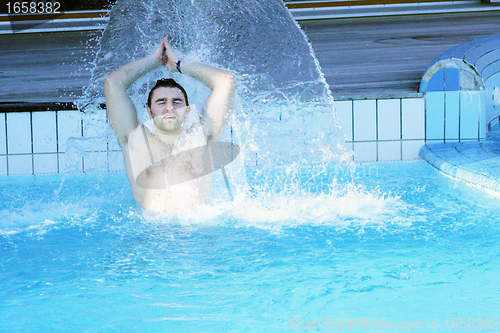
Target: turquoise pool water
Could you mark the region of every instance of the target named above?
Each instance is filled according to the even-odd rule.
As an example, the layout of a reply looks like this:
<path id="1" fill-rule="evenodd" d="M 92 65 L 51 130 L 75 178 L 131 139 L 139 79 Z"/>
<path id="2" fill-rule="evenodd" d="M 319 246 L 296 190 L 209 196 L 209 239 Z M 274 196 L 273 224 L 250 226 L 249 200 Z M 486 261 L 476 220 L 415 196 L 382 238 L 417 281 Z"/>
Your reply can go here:
<path id="1" fill-rule="evenodd" d="M 304 169 L 294 194 L 275 184 L 273 191 L 258 190 L 265 178 L 257 168 L 247 170 L 251 193 L 230 207 L 219 204 L 190 216 L 156 215 L 145 212 L 134 205 L 125 176 L 121 174 L 80 175 L 25 177 L 5 177 L 1 179 L 0 240 L 0 332 L 268 332 L 341 330 L 376 331 L 388 329 L 437 332 L 456 331 L 460 327 L 498 329 L 499 273 L 500 200 L 498 196 L 443 176 L 424 161 L 330 169 L 320 177 L 311 178 L 311 170 Z"/>

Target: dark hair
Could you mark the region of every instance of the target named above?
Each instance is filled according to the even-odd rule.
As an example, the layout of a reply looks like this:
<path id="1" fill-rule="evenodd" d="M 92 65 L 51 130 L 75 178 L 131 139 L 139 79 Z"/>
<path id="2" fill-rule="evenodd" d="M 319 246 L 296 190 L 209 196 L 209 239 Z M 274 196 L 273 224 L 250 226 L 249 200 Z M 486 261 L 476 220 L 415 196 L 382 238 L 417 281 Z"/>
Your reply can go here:
<path id="1" fill-rule="evenodd" d="M 186 104 L 187 105 L 189 105 L 188 98 L 187 94 L 184 88 L 174 80 L 170 78 L 164 78 L 159 80 L 158 80 L 155 85 L 151 90 L 148 96 L 147 106 L 151 108 L 151 101 L 153 93 L 155 90 L 161 87 L 170 88 L 178 88 L 183 94 L 185 98 Z"/>

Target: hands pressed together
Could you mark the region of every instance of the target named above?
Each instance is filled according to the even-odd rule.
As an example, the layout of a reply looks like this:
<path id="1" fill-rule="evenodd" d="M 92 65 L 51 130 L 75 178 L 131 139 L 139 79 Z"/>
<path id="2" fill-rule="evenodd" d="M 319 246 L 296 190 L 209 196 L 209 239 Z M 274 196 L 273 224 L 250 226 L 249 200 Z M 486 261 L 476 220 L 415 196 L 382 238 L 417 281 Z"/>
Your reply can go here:
<path id="1" fill-rule="evenodd" d="M 154 50 L 151 55 L 159 62 L 159 65 L 166 66 L 169 71 L 175 71 L 177 62 L 178 62 L 179 58 L 175 52 L 172 48 L 168 41 L 168 37 L 164 37 Z"/>

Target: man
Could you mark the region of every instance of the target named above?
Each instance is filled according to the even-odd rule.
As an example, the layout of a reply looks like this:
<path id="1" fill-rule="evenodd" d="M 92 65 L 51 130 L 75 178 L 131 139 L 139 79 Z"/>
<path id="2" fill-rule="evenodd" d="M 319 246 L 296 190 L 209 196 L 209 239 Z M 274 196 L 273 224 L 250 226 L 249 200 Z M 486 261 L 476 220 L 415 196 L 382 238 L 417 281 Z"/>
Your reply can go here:
<path id="1" fill-rule="evenodd" d="M 235 89 L 235 79 L 233 75 L 225 71 L 200 63 L 188 63 L 180 60 L 165 37 L 150 55 L 127 64 L 107 76 L 105 82 L 105 91 L 108 118 L 114 129 L 124 154 L 126 171 L 135 201 L 146 209 L 156 211 L 180 211 L 193 210 L 201 204 L 209 203 L 211 184 L 210 174 L 195 179 L 187 177 L 188 181 L 176 182 L 176 176 L 190 174 L 195 170 L 205 167 L 202 160 L 189 153 L 193 148 L 217 141 L 225 125 L 233 105 Z M 147 110 L 152 119 L 145 124 L 138 126 L 137 113 L 133 103 L 126 90 L 140 77 L 159 66 L 166 66 L 169 71 L 186 74 L 200 81 L 212 90 L 204 105 L 200 124 L 183 130 L 184 121 L 191 110 L 185 90 L 172 79 L 159 80 L 149 94 Z"/>

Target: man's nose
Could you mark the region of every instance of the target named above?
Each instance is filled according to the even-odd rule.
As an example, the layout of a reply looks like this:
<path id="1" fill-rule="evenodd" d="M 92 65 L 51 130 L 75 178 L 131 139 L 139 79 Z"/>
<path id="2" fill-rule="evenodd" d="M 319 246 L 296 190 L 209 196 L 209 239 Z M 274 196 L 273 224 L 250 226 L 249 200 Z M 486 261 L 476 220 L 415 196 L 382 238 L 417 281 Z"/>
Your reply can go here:
<path id="1" fill-rule="evenodd" d="M 163 112 L 167 112 L 175 110 L 174 109 L 173 103 L 171 101 L 167 101 L 165 105 L 165 111 Z"/>

